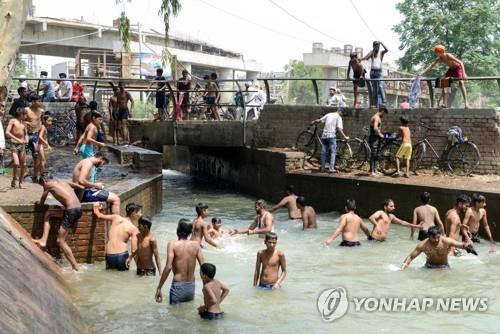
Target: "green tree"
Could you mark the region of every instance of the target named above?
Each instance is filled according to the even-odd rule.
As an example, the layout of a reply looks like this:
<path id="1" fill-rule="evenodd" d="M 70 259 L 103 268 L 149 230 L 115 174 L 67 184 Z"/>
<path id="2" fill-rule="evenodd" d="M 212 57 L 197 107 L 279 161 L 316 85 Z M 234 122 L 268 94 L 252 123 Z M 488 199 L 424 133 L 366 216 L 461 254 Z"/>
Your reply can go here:
<path id="1" fill-rule="evenodd" d="M 392 28 L 399 35 L 401 43 L 399 49 L 405 50 L 405 54 L 398 62 L 401 70 L 414 73 L 416 69 L 429 64 L 436 58 L 432 48 L 435 44 L 442 44 L 453 54 L 463 61 L 468 76 L 480 76 L 497 75 L 500 71 L 500 0 L 404 0 L 395 6 L 403 16 L 403 20 Z M 498 85 L 493 81 L 480 83 L 476 82 L 467 82 L 471 99 L 486 95 L 490 97 L 490 104 L 498 104 Z M 443 69 L 436 68 L 427 75 L 436 76 L 442 75 Z"/>
<path id="2" fill-rule="evenodd" d="M 294 80 L 288 82 L 288 99 L 287 103 L 294 104 L 316 104 L 316 97 L 312 81 L 308 80 Z M 316 68 L 305 66 L 303 61 L 296 60 L 292 60 L 289 64 L 284 66 L 286 77 L 292 78 L 311 77 L 321 77 L 322 71 L 318 68 Z M 322 91 L 322 82 L 318 82 L 318 87 L 320 94 Z"/>

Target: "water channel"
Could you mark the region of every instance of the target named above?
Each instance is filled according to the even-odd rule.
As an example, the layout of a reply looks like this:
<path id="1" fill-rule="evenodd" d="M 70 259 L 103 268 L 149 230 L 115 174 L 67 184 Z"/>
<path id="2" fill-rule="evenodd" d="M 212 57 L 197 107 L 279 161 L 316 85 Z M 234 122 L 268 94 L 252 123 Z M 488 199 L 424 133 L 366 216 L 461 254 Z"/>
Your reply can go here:
<path id="1" fill-rule="evenodd" d="M 153 300 L 159 277 L 136 277 L 135 269 L 124 273 L 105 270 L 103 263 L 83 266 L 81 273 L 72 275 L 70 283 L 77 307 L 94 332 L 118 333 L 249 333 L 257 330 L 268 333 L 371 333 L 375 332 L 398 333 L 440 332 L 445 333 L 499 333 L 500 304 L 497 279 L 500 275 L 500 254 L 488 254 L 489 244 L 478 245 L 479 257 L 467 256 L 450 259 L 451 270 L 422 270 L 425 259 L 421 254 L 404 273 L 395 270 L 417 243 L 409 239 L 409 229 L 397 226 L 391 227 L 388 241 L 381 243 L 363 241 L 362 247 L 351 249 L 338 247 L 340 240 L 336 240 L 329 249 L 321 242 L 338 225 L 338 213 L 319 213 L 318 230 L 303 232 L 299 221 L 289 221 L 284 210 L 276 214 L 275 230 L 278 234 L 278 248 L 284 251 L 287 259 L 288 273 L 281 290 L 268 292 L 253 288 L 252 283 L 256 252 L 264 247 L 263 240 L 256 237 L 241 236 L 223 239 L 223 249 L 214 249 L 209 246 L 204 249 L 205 261 L 217 264 L 216 278 L 229 285 L 230 293 L 222 305 L 226 319 L 219 321 L 202 321 L 195 310 L 202 302 L 202 281 L 197 277 L 195 302 L 173 306 L 168 306 L 168 292 L 171 276 L 163 289 L 165 303 L 159 304 Z M 167 241 L 175 239 L 176 222 L 181 218 L 195 218 L 194 204 L 206 201 L 210 211 L 209 219 L 216 216 L 221 218 L 225 227 L 242 227 L 248 225 L 255 215 L 253 206 L 256 199 L 233 191 L 217 189 L 212 185 L 173 171 L 165 171 L 164 176 L 164 194 L 163 211 L 154 217 L 152 231 L 157 237 L 163 264 L 165 263 Z M 425 312 L 377 312 L 357 311 L 352 301 L 346 316 L 329 323 L 322 321 L 317 306 L 317 297 L 324 289 L 344 287 L 350 299 L 365 297 L 488 297 L 488 310 L 483 312 L 437 312 L 432 308 Z"/>

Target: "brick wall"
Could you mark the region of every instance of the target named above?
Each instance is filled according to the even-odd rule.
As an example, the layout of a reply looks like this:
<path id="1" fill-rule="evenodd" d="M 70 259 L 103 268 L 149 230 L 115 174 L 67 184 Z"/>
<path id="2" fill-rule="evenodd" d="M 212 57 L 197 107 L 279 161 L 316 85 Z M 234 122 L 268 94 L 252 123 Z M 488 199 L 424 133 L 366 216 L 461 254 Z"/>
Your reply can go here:
<path id="1" fill-rule="evenodd" d="M 440 137 L 433 136 L 428 138 L 439 154 L 443 151 L 446 144 L 445 134 L 448 128 L 454 125 L 458 125 L 463 129 L 466 136 L 478 146 L 481 154 L 481 160 L 477 173 L 500 173 L 500 111 L 489 109 L 448 109 L 444 110 L 432 109 L 419 109 L 409 110 L 391 109 L 382 121 L 382 128 L 384 132 L 397 131 L 399 124 L 399 117 L 406 114 L 410 120 L 410 128 L 413 133 L 413 142 L 415 143 L 422 138 L 424 131 L 419 125 L 422 121 L 433 127 L 438 127 L 439 131 L 429 133 L 429 135 L 440 135 Z M 299 133 L 307 128 L 311 121 L 331 111 L 331 108 L 319 106 L 301 106 L 267 105 L 260 118 L 255 126 L 251 145 L 255 147 L 293 147 Z M 344 132 L 351 137 L 364 137 L 363 127 L 369 126 L 369 120 L 376 110 L 370 109 L 356 110 L 348 109 L 343 112 Z"/>
<path id="2" fill-rule="evenodd" d="M 70 234 L 66 239 L 78 263 L 93 263 L 97 261 L 103 261 L 105 256 L 105 249 L 107 230 L 107 222 L 98 219 L 93 215 L 91 204 L 83 204 L 82 209 L 83 213 L 77 224 L 74 233 Z M 129 187 L 124 191 L 119 193 L 121 200 L 121 214 L 125 216 L 125 207 L 127 203 L 134 202 L 143 205 L 143 210 L 146 215 L 153 215 L 161 211 L 162 205 L 162 175 L 147 177 L 139 184 L 134 180 L 135 185 Z M 26 204 L 24 205 L 5 205 L 1 207 L 7 212 L 34 238 L 40 238 L 43 231 L 43 221 L 45 210 L 60 211 L 62 210 L 58 205 L 51 205 L 42 210 L 36 210 L 32 204 Z M 57 258 L 62 256 L 61 252 L 57 244 L 57 235 L 61 222 L 61 218 L 53 217 L 50 220 L 51 227 L 47 245 L 48 253 Z"/>

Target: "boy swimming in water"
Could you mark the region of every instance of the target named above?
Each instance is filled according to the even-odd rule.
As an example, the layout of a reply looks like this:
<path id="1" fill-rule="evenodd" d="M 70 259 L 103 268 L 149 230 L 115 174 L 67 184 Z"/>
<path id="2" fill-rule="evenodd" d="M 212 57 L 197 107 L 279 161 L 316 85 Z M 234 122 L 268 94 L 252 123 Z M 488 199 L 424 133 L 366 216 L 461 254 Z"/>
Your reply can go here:
<path id="1" fill-rule="evenodd" d="M 220 218 L 213 217 L 211 221 L 212 225 L 212 226 L 208 231 L 212 239 L 216 239 L 221 237 L 224 232 L 223 233 L 222 226 L 222 222 Z"/>
<path id="2" fill-rule="evenodd" d="M 268 232 L 265 236 L 265 241 L 266 249 L 262 250 L 257 253 L 257 258 L 254 276 L 254 287 L 258 286 L 260 288 L 270 290 L 278 289 L 285 278 L 287 273 L 286 268 L 286 262 L 285 255 L 283 252 L 276 249 L 277 239 L 277 234 L 273 232 Z M 278 273 L 281 266 L 281 274 Z"/>
<path id="3" fill-rule="evenodd" d="M 214 279 L 216 272 L 216 266 L 210 263 L 204 263 L 200 268 L 200 276 L 203 282 L 203 288 L 204 304 L 198 307 L 198 311 L 201 318 L 207 320 L 211 320 L 222 319 L 224 314 L 221 310 L 220 305 L 229 292 L 229 288 L 219 281 Z"/>

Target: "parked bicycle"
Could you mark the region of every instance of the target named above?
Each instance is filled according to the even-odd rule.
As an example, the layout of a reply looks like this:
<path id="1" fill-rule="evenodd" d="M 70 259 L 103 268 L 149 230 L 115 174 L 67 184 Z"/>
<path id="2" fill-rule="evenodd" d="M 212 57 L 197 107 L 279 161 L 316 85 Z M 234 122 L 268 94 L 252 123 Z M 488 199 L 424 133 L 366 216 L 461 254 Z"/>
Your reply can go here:
<path id="1" fill-rule="evenodd" d="M 74 119 L 70 115 L 71 110 L 53 119 L 53 125 L 48 129 L 48 140 L 51 146 L 60 147 L 65 146 L 71 142 L 75 142 L 76 138 L 76 123 Z"/>
<path id="2" fill-rule="evenodd" d="M 309 126 L 307 130 L 301 132 L 298 136 L 296 142 L 296 149 L 299 151 L 304 152 L 306 156 L 306 160 L 310 161 L 314 158 L 318 160 L 321 152 L 322 145 L 317 124 L 314 124 Z M 352 158 L 352 152 L 347 140 L 336 138 L 336 159 L 335 166 L 340 170 L 344 170 L 348 168 L 348 165 Z"/>
<path id="3" fill-rule="evenodd" d="M 400 144 L 396 134 L 391 132 L 384 133 L 384 139 L 379 152 L 378 169 L 386 175 L 391 175 L 396 172 L 395 157 Z M 371 156 L 371 150 L 368 141 L 368 134 L 369 130 L 367 126 L 363 128 L 364 134 L 363 138 L 354 138 L 347 140 L 352 152 L 352 156 L 346 166 L 351 169 L 363 169 L 366 163 L 368 166 Z"/>
<path id="4" fill-rule="evenodd" d="M 437 167 L 444 171 L 448 171 L 454 174 L 461 175 L 469 175 L 474 172 L 478 165 L 480 160 L 480 153 L 476 145 L 465 137 L 466 138 L 458 138 L 455 142 L 451 142 L 448 138 L 447 144 L 443 152 L 439 155 L 434 147 L 428 139 L 428 131 L 439 131 L 440 129 L 430 127 L 421 121 L 420 126 L 425 129 L 423 139 L 414 145 L 412 158 L 410 167 L 414 174 L 417 174 L 417 170 L 422 167 L 422 163 L 427 157 L 427 153 L 430 149 L 431 156 L 429 158 Z"/>

